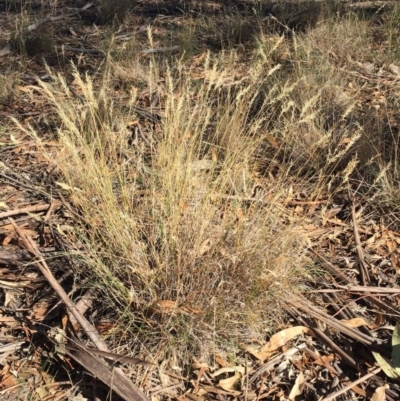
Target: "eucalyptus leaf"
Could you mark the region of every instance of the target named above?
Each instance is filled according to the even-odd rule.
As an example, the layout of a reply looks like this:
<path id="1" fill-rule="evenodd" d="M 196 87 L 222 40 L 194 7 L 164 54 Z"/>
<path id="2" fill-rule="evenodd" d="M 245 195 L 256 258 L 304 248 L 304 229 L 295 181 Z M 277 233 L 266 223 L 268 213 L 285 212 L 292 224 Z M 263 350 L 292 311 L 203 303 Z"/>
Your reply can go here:
<path id="1" fill-rule="evenodd" d="M 387 361 L 378 353 L 376 352 L 372 352 L 373 355 L 379 365 L 388 377 L 395 379 L 396 379 L 400 378 L 400 370 L 398 371 Z"/>
<path id="2" fill-rule="evenodd" d="M 392 363 L 395 369 L 400 371 L 400 324 L 396 323 L 395 329 L 394 329 L 392 337 Z"/>

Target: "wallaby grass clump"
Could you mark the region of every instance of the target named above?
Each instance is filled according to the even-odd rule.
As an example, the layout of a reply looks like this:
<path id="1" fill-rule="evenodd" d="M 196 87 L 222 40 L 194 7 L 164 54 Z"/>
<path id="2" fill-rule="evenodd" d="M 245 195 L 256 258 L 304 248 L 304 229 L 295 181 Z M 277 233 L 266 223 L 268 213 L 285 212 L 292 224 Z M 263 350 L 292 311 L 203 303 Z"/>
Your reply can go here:
<path id="1" fill-rule="evenodd" d="M 63 157 L 58 163 L 63 177 L 61 184 L 84 219 L 84 224 L 76 228 L 77 247 L 95 279 L 94 285 L 103 290 L 105 307 L 121 319 L 114 330 L 128 343 L 138 338 L 154 347 L 164 343 L 163 352 L 178 352 L 182 356 L 190 349 L 202 350 L 205 354 L 216 345 L 261 338 L 266 328 L 277 326 L 284 311 L 281 301 L 299 289 L 314 273 L 306 253 L 311 241 L 301 226 L 309 217 L 288 205 L 295 198 L 314 199 L 332 197 L 347 186 L 354 173 L 379 155 L 357 107 L 359 92 L 344 69 L 352 59 L 366 59 L 359 48 L 371 46 L 367 22 L 352 16 L 322 20 L 314 29 L 302 34 L 265 36 L 261 33 L 255 40 L 249 62 L 243 62 L 233 46 L 216 54 L 205 52 L 194 60 L 183 57 L 162 62 L 155 56 L 144 59 L 119 57 L 117 61 L 108 56 L 100 83 L 74 72 L 74 83 L 82 99 L 77 99 L 62 76 L 54 77 L 59 86 L 59 92 L 42 87 L 59 116 L 58 140 L 62 146 Z M 127 128 L 138 124 L 135 106 L 156 93 L 162 106 L 160 123 L 141 124 L 142 134 L 132 139 L 132 132 Z M 375 163 L 375 186 L 383 179 L 389 187 L 393 182 L 383 164 Z M 148 29 L 150 48 L 154 39 Z M 197 46 L 197 39 L 189 43 L 190 47 Z M 120 92 L 115 95 L 116 81 Z"/>
<path id="2" fill-rule="evenodd" d="M 124 126 L 135 116 L 122 113 L 110 90 L 110 77 L 104 79 L 102 87 L 95 91 L 91 79 L 76 74 L 75 79 L 86 102 L 83 107 L 73 97 L 63 79 L 59 79 L 66 95 L 59 98 L 48 91 L 49 97 L 57 109 L 61 120 L 59 139 L 69 156 L 60 164 L 74 204 L 80 209 L 90 228 L 83 243 L 85 258 L 101 281 L 101 285 L 123 309 L 132 308 L 130 320 L 134 322 L 138 313 L 142 313 L 144 319 L 150 305 L 159 300 L 170 300 L 185 311 L 193 311 L 192 316 L 184 316 L 178 311 L 161 330 L 165 335 L 173 328 L 180 341 L 185 337 L 190 343 L 202 333 L 209 332 L 206 338 L 222 335 L 229 329 L 234 338 L 261 334 L 271 303 L 277 302 L 277 295 L 289 287 L 295 289 L 304 275 L 306 237 L 302 236 L 288 210 L 280 206 L 280 201 L 291 196 L 283 172 L 255 197 L 259 183 L 254 156 L 265 139 L 263 132 L 267 118 L 265 106 L 261 104 L 257 115 L 248 122 L 248 114 L 259 88 L 259 80 L 267 80 L 272 71 L 264 71 L 262 64 L 253 66 L 247 81 L 233 92 L 227 89 L 232 71 L 227 69 L 225 57 L 214 58 L 208 53 L 203 66 L 204 78 L 201 82 L 193 81 L 187 67 L 179 63 L 174 71 L 167 71 L 163 92 L 165 111 L 160 132 L 153 132 L 153 147 L 145 150 L 143 142 L 129 148 Z M 131 92 L 127 105 L 135 103 L 135 92 Z M 280 97 L 285 98 L 291 94 L 281 90 Z"/>

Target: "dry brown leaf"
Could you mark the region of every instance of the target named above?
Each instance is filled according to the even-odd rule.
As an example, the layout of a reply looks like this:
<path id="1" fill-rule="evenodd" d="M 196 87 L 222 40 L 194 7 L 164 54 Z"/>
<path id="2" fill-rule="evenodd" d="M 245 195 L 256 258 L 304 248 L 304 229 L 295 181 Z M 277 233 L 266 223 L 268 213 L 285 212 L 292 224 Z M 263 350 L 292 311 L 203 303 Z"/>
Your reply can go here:
<path id="1" fill-rule="evenodd" d="M 335 359 L 335 356 L 332 354 L 328 355 L 326 355 L 322 356 L 314 361 L 315 364 L 321 365 L 321 366 L 331 362 Z"/>
<path id="2" fill-rule="evenodd" d="M 2 246 L 6 246 L 10 244 L 13 239 L 16 235 L 17 234 L 13 231 L 9 233 L 4 239 L 2 243 Z"/>
<path id="3" fill-rule="evenodd" d="M 243 220 L 244 214 L 242 209 L 241 208 L 237 208 L 239 209 L 236 209 L 235 213 L 238 220 L 240 223 Z"/>
<path id="4" fill-rule="evenodd" d="M 105 335 L 111 331 L 115 326 L 115 324 L 111 322 L 105 321 L 101 321 L 95 325 L 96 328 L 99 333 L 100 334 Z"/>
<path id="5" fill-rule="evenodd" d="M 300 372 L 300 373 L 296 379 L 295 383 L 290 393 L 289 398 L 290 400 L 294 400 L 297 396 L 302 394 L 304 386 L 306 381 L 304 376 L 302 372 Z"/>
<path id="6" fill-rule="evenodd" d="M 0 388 L 5 388 L 12 387 L 18 385 L 19 381 L 18 380 L 14 375 L 10 374 L 7 374 L 2 377 L 2 380 L 0 384 Z"/>
<path id="7" fill-rule="evenodd" d="M 207 52 L 203 52 L 200 56 L 196 57 L 194 57 L 192 62 L 192 66 L 199 66 L 200 63 L 206 58 L 207 54 Z"/>
<path id="8" fill-rule="evenodd" d="M 204 313 L 204 310 L 202 309 L 193 308 L 189 306 L 182 306 L 180 310 L 181 311 L 185 313 L 192 314 L 200 314 Z"/>
<path id="9" fill-rule="evenodd" d="M 177 303 L 175 301 L 165 300 L 160 300 L 153 302 L 149 308 L 149 309 L 152 313 L 156 313 L 169 314 L 176 312 L 178 309 Z"/>
<path id="10" fill-rule="evenodd" d="M 279 145 L 275 137 L 271 135 L 266 135 L 266 138 L 267 140 L 274 149 L 280 148 L 279 147 Z"/>
<path id="11" fill-rule="evenodd" d="M 364 318 L 352 318 L 354 319 L 350 319 L 346 320 L 346 319 L 341 320 L 342 323 L 349 327 L 353 328 L 357 328 L 361 326 L 366 325 L 367 327 L 368 323 L 367 323 Z"/>
<path id="12" fill-rule="evenodd" d="M 281 331 L 273 335 L 270 340 L 266 345 L 262 347 L 260 351 L 258 352 L 254 350 L 250 347 L 247 348 L 248 353 L 249 352 L 258 359 L 263 361 L 269 357 L 273 352 L 284 345 L 289 341 L 294 338 L 302 334 L 306 334 L 314 336 L 314 332 L 310 328 L 303 326 L 298 326 L 292 327 Z"/>
<path id="13" fill-rule="evenodd" d="M 392 239 L 386 241 L 386 246 L 387 244 L 388 249 L 391 253 L 395 251 L 397 247 L 397 243 Z"/>
<path id="14" fill-rule="evenodd" d="M 240 372 L 237 372 L 235 375 L 229 378 L 220 380 L 219 383 L 218 383 L 220 387 L 226 391 L 230 391 L 228 392 L 234 391 L 233 389 L 236 383 L 240 380 L 241 376 L 242 376 Z"/>
<path id="15" fill-rule="evenodd" d="M 369 324 L 368 327 L 372 330 L 373 330 L 379 327 L 383 324 L 384 320 L 382 313 L 377 313 L 376 317 L 374 322 Z"/>
<path id="16" fill-rule="evenodd" d="M 224 367 L 228 367 L 233 366 L 230 363 L 220 356 L 216 356 L 215 359 L 215 360 L 220 366 Z"/>
<path id="17" fill-rule="evenodd" d="M 201 369 L 210 369 L 210 366 L 206 363 L 205 362 L 203 363 L 196 360 L 195 360 L 193 364 L 192 365 L 192 369 L 196 370 Z"/>
<path id="18" fill-rule="evenodd" d="M 400 269 L 399 262 L 399 259 L 396 253 L 392 252 L 390 256 L 390 260 L 393 268 L 397 273 Z"/>
<path id="19" fill-rule="evenodd" d="M 206 391 L 203 387 L 201 388 L 197 390 L 199 391 L 195 391 L 196 395 L 201 396 L 203 396 L 209 393 L 208 392 L 207 389 Z"/>
<path id="20" fill-rule="evenodd" d="M 201 256 L 205 255 L 211 248 L 211 239 L 209 238 L 204 241 L 203 241 L 201 245 L 200 244 L 199 255 Z"/>
<path id="21" fill-rule="evenodd" d="M 6 307 L 17 308 L 20 306 L 20 302 L 21 292 L 10 289 L 5 289 L 5 297 L 4 306 Z"/>

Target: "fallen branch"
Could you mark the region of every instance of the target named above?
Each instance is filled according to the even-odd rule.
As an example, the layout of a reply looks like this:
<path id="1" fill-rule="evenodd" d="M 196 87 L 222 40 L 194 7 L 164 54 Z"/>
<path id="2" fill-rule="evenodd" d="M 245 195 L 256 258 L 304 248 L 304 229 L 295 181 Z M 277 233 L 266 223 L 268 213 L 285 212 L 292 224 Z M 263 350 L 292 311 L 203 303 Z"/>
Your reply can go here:
<path id="1" fill-rule="evenodd" d="M 343 350 L 333 341 L 322 331 L 320 330 L 316 327 L 311 327 L 317 337 L 334 351 L 344 360 L 351 366 L 354 368 L 358 369 L 358 365 L 355 359 L 350 355 Z"/>
<path id="2" fill-rule="evenodd" d="M 9 217 L 10 222 L 17 233 L 26 249 L 34 255 L 38 260 L 35 264 L 48 281 L 58 295 L 79 323 L 87 335 L 99 350 L 109 352 L 107 345 L 98 333 L 95 327 L 86 320 L 77 309 L 75 305 L 70 299 L 65 291 L 52 274 L 47 264 L 31 238 L 20 229 L 13 219 Z M 110 386 L 117 393 L 127 401 L 149 401 L 146 395 L 128 379 L 120 368 L 114 368 L 112 372 L 112 379 L 104 382 L 108 384 L 111 380 Z M 82 365 L 86 367 L 84 362 Z"/>
<path id="3" fill-rule="evenodd" d="M 390 288 L 382 287 L 362 286 L 355 286 L 347 287 L 343 286 L 339 286 L 337 287 L 342 288 L 350 292 L 367 292 L 371 293 L 392 294 L 399 294 L 400 292 L 400 288 Z"/>
<path id="4" fill-rule="evenodd" d="M 25 214 L 33 212 L 48 210 L 51 208 L 51 210 L 58 209 L 61 207 L 61 203 L 57 203 L 55 204 L 49 205 L 47 204 L 35 205 L 24 208 L 19 209 L 15 209 L 10 211 L 0 213 L 0 218 L 3 218 L 17 215 L 21 214 Z"/>
<path id="5" fill-rule="evenodd" d="M 364 344 L 369 345 L 379 342 L 379 340 L 373 337 L 367 335 L 355 329 L 348 326 L 324 312 L 308 304 L 300 299 L 293 298 L 287 301 L 296 310 L 301 310 L 311 316 L 325 323 L 329 326 L 350 337 Z"/>
<path id="6" fill-rule="evenodd" d="M 79 349 L 92 355 L 97 355 L 113 361 L 119 363 L 127 363 L 133 365 L 138 365 L 145 366 L 152 365 L 151 363 L 141 359 L 133 357 L 121 355 L 116 353 L 98 350 L 99 349 L 94 349 L 87 347 L 82 343 L 78 340 L 71 339 L 73 344 L 67 344 L 65 349 L 72 351 Z M 96 373 L 95 369 L 92 373 Z"/>
<path id="7" fill-rule="evenodd" d="M 21 186 L 31 191 L 39 193 L 45 196 L 49 199 L 53 199 L 52 198 L 51 194 L 48 193 L 41 189 L 25 183 L 18 180 L 10 176 L 0 172 L 0 177 L 2 177 L 7 180 L 10 181 L 9 185 L 20 186 Z"/>
<path id="8" fill-rule="evenodd" d="M 318 258 L 321 263 L 336 279 L 340 280 L 342 284 L 353 284 L 350 280 L 348 276 L 344 273 L 336 266 L 330 262 L 320 254 L 315 251 L 311 249 L 310 248 L 310 252 Z M 340 286 L 335 283 L 336 286 L 340 288 Z"/>
<path id="9" fill-rule="evenodd" d="M 87 370 L 93 374 L 106 384 L 106 385 L 115 390 L 123 399 L 133 401 L 147 400 L 147 397 L 143 394 L 139 393 L 139 390 L 131 390 L 135 387 L 131 381 L 124 375 L 120 374 L 116 374 L 117 368 L 113 370 L 106 364 L 104 362 L 85 350 L 77 347 L 71 347 L 67 346 L 65 349 L 65 353 L 75 360 Z M 118 368 L 118 370 L 122 370 Z"/>
<path id="10" fill-rule="evenodd" d="M 79 312 L 83 315 L 85 314 L 88 309 L 92 306 L 93 302 L 93 300 L 95 297 L 93 293 L 94 291 L 89 290 L 87 293 L 82 296 L 76 304 L 76 307 Z M 79 328 L 79 323 L 71 312 L 68 312 L 68 316 L 71 324 L 74 330 L 78 330 Z"/>
<path id="11" fill-rule="evenodd" d="M 27 31 L 30 32 L 36 29 L 40 26 L 46 23 L 60 20 L 68 18 L 76 15 L 83 11 L 84 11 L 93 6 L 94 2 L 87 4 L 81 8 L 77 9 L 70 13 L 58 16 L 53 16 L 55 17 L 48 16 L 32 24 L 27 27 Z"/>

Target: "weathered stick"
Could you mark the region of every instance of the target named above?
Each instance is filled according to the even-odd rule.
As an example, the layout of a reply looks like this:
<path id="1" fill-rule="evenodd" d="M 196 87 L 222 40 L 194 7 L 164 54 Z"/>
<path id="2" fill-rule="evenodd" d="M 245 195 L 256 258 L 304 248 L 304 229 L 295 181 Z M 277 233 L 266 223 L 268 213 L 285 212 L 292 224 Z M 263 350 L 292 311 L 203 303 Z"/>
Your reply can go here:
<path id="1" fill-rule="evenodd" d="M 335 399 L 340 395 L 346 392 L 351 389 L 358 384 L 363 382 L 370 378 L 370 377 L 374 376 L 381 371 L 381 368 L 376 368 L 371 372 L 358 379 L 353 382 L 327 397 L 321 400 L 322 401 L 331 401 Z"/>
<path id="2" fill-rule="evenodd" d="M 88 336 L 99 350 L 109 352 L 107 345 L 98 333 L 95 327 L 89 323 L 85 317 L 78 311 L 76 307 L 62 287 L 55 278 L 51 272 L 41 253 L 37 250 L 36 246 L 31 238 L 22 231 L 11 217 L 9 219 L 14 229 L 20 237 L 22 242 L 28 251 L 32 253 L 38 260 L 35 264 L 48 281 L 55 291 L 71 312 Z M 113 368 L 114 375 L 119 377 L 127 383 L 129 382 L 132 395 L 129 399 L 137 401 L 150 401 L 143 392 L 127 379 L 121 368 Z"/>
<path id="3" fill-rule="evenodd" d="M 84 11 L 93 6 L 94 2 L 87 4 L 81 8 L 74 11 L 70 13 L 63 15 L 51 17 L 52 16 L 48 16 L 32 24 L 27 27 L 27 31 L 30 32 L 36 29 L 41 25 L 48 22 L 52 22 L 63 19 L 71 17 L 76 15 L 83 11 Z"/>
<path id="4" fill-rule="evenodd" d="M 46 204 L 36 205 L 30 206 L 25 208 L 17 209 L 12 210 L 0 213 L 0 218 L 3 218 L 21 214 L 23 214 L 40 211 L 49 210 L 53 210 L 61 207 L 61 203 L 53 203 L 50 205 Z"/>
<path id="5" fill-rule="evenodd" d="M 360 237 L 358 231 L 358 227 L 357 223 L 355 205 L 353 201 L 352 203 L 352 217 L 353 223 L 354 235 L 356 246 L 357 253 L 359 258 L 360 265 L 360 269 L 362 284 L 365 287 L 368 281 L 369 284 L 370 280 L 370 279 L 368 271 L 368 267 L 365 261 L 364 254 L 362 248 Z"/>

